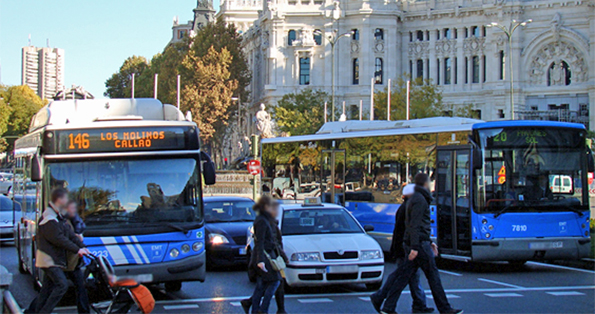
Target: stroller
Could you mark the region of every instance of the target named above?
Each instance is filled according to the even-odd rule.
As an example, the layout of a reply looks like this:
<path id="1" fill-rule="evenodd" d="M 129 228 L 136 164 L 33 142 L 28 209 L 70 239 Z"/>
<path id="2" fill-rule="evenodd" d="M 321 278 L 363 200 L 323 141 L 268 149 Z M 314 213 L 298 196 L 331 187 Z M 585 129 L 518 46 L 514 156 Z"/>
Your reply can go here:
<path id="1" fill-rule="evenodd" d="M 98 314 L 124 313 L 128 313 L 132 306 L 136 305 L 142 314 L 147 314 L 152 312 L 155 305 L 155 301 L 151 293 L 147 287 L 139 283 L 133 279 L 121 279 L 116 277 L 113 267 L 105 257 L 101 256 L 88 255 L 90 262 L 87 266 L 86 271 L 86 275 L 92 275 L 92 284 L 99 294 L 110 300 L 102 306 L 98 305 L 92 305 L 91 308 Z M 106 310 L 102 311 L 103 307 Z"/>

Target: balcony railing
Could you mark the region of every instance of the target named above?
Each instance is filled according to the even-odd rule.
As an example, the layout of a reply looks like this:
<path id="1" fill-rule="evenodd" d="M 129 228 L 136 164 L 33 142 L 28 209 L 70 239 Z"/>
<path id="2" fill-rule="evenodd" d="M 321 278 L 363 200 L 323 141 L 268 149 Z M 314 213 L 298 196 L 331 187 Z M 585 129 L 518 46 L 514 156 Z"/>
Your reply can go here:
<path id="1" fill-rule="evenodd" d="M 517 112 L 519 119 L 526 120 L 532 120 L 555 121 L 566 122 L 579 123 L 584 124 L 588 129 L 589 125 L 589 114 L 588 110 L 574 111 L 562 109 L 557 110 L 552 110 L 540 111 L 534 110 Z"/>

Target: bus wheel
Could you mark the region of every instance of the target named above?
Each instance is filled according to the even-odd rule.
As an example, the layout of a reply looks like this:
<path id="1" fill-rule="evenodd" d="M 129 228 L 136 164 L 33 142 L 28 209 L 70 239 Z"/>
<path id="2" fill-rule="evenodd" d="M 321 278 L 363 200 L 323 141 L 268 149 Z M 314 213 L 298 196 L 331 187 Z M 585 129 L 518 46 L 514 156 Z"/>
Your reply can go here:
<path id="1" fill-rule="evenodd" d="M 182 286 L 182 282 L 178 281 L 172 281 L 170 282 L 165 282 L 165 288 L 167 292 L 176 292 L 181 290 Z"/>

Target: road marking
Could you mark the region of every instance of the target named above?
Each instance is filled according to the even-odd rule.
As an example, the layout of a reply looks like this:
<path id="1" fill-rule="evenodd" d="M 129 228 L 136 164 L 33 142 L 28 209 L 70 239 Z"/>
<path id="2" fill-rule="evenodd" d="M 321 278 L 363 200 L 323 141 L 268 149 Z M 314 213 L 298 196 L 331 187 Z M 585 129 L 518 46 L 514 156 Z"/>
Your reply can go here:
<path id="1" fill-rule="evenodd" d="M 230 302 L 231 305 L 235 307 L 239 307 L 242 306 L 241 303 L 242 302 Z"/>
<path id="2" fill-rule="evenodd" d="M 559 291 L 555 292 L 545 292 L 548 294 L 555 296 L 575 296 L 584 295 L 586 294 L 576 291 Z"/>
<path id="3" fill-rule="evenodd" d="M 460 298 L 460 296 L 452 294 L 446 294 L 447 298 L 449 299 L 453 299 Z M 433 299 L 433 296 L 430 294 L 425 296 L 428 297 L 426 298 Z"/>
<path id="4" fill-rule="evenodd" d="M 190 309 L 194 309 L 199 308 L 199 305 L 197 304 L 183 304 L 179 305 L 165 305 L 163 306 L 164 310 L 173 310 Z"/>
<path id="5" fill-rule="evenodd" d="M 439 270 L 439 272 L 459 277 L 464 275 L 457 273 L 443 270 Z"/>
<path id="6" fill-rule="evenodd" d="M 363 301 L 370 302 L 370 300 L 371 302 L 370 297 L 359 297 L 359 299 Z"/>
<path id="7" fill-rule="evenodd" d="M 508 297 L 523 297 L 523 295 L 516 293 L 485 293 L 484 295 L 488 296 L 489 297 L 495 298 Z"/>
<path id="8" fill-rule="evenodd" d="M 525 289 L 524 287 L 516 285 L 506 283 L 498 281 L 491 280 L 483 278 L 478 278 L 479 281 L 481 281 L 504 286 L 517 289 Z"/>
<path id="9" fill-rule="evenodd" d="M 305 304 L 314 303 L 331 303 L 334 301 L 328 298 L 313 298 L 311 299 L 298 299 L 298 302 Z"/>
<path id="10" fill-rule="evenodd" d="M 587 270 L 583 269 L 575 268 L 564 266 L 548 264 L 544 263 L 534 262 L 527 262 L 527 264 L 531 264 L 541 266 L 547 267 L 560 269 L 569 270 L 586 273 L 593 274 L 595 274 L 595 271 Z"/>

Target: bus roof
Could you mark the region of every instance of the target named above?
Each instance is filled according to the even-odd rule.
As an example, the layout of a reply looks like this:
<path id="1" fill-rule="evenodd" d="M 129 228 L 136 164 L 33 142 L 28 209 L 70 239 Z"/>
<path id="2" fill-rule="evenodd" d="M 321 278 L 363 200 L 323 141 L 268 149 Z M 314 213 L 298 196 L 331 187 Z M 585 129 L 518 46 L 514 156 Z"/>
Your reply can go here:
<path id="1" fill-rule="evenodd" d="M 187 120 L 177 107 L 167 104 L 162 104 L 158 99 L 137 98 L 133 99 L 101 99 L 52 101 L 41 109 L 32 119 L 29 132 L 51 125 L 55 127 L 75 125 L 84 126 L 89 126 L 89 123 L 111 121 L 136 121 L 140 120 L 159 121 L 185 121 Z"/>
<path id="2" fill-rule="evenodd" d="M 563 122 L 550 121 L 528 120 L 516 120 L 512 121 L 500 121 L 488 122 L 480 123 L 473 125 L 473 129 L 476 130 L 496 128 L 511 127 L 545 127 L 566 128 L 570 128 L 584 130 L 586 129 L 583 124 Z"/>
<path id="3" fill-rule="evenodd" d="M 455 117 L 437 117 L 411 120 L 387 121 L 380 120 L 374 121 L 365 121 L 355 120 L 336 122 L 328 122 L 323 125 L 316 134 L 263 139 L 261 143 L 280 143 L 319 140 L 326 140 L 363 137 L 376 136 L 384 136 L 410 134 L 470 131 L 473 124 L 485 122 L 481 120 Z"/>

